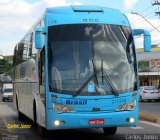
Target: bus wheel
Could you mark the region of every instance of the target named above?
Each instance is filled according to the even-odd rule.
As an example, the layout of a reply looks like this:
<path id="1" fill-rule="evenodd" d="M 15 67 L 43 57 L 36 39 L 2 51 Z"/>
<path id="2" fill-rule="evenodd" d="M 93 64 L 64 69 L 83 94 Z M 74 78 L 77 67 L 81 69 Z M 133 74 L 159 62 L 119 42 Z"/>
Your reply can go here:
<path id="1" fill-rule="evenodd" d="M 38 132 L 41 137 L 43 137 L 47 136 L 47 130 L 43 127 L 38 124 Z"/>
<path id="2" fill-rule="evenodd" d="M 34 126 L 37 126 L 37 117 L 36 108 L 36 104 L 34 100 L 33 109 L 33 122 Z"/>
<path id="3" fill-rule="evenodd" d="M 18 120 L 20 121 L 24 121 L 25 116 L 18 110 Z"/>
<path id="4" fill-rule="evenodd" d="M 36 103 L 34 100 L 33 109 L 33 113 L 34 117 L 33 115 L 34 118 L 33 122 L 35 127 L 38 127 L 38 132 L 41 137 L 45 137 L 47 133 L 47 131 L 44 127 L 40 126 L 38 122 L 37 121 L 37 114 L 36 107 Z"/>
<path id="5" fill-rule="evenodd" d="M 117 127 L 104 127 L 103 130 L 105 135 L 114 135 L 116 133 Z"/>

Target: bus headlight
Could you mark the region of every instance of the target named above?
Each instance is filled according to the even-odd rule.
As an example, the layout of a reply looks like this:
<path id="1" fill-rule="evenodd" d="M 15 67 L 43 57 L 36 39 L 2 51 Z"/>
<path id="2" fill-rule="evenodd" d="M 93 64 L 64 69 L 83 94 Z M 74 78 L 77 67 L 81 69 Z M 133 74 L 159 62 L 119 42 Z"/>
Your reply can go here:
<path id="1" fill-rule="evenodd" d="M 52 103 L 54 111 L 57 113 L 71 112 L 75 112 L 74 111 L 71 107 L 65 106 L 61 104 L 56 103 Z"/>
<path id="2" fill-rule="evenodd" d="M 135 109 L 136 105 L 136 100 L 135 100 L 133 101 L 132 101 L 126 104 L 122 105 L 119 106 L 117 110 L 118 111 L 128 111 L 126 110 L 130 111 Z"/>

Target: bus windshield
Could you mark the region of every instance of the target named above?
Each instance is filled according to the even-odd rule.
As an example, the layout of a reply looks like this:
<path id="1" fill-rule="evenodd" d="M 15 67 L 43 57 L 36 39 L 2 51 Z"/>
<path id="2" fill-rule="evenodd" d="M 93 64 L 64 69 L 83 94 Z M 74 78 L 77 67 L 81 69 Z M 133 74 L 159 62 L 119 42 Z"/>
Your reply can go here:
<path id="1" fill-rule="evenodd" d="M 136 64 L 135 51 L 134 46 L 133 39 L 130 28 L 128 27 L 116 25 L 94 24 L 74 24 L 70 25 L 61 25 L 53 26 L 48 28 L 48 69 L 49 89 L 51 92 L 55 92 L 63 94 L 80 95 L 86 96 L 103 95 L 120 94 L 134 91 L 137 87 L 136 70 Z"/>

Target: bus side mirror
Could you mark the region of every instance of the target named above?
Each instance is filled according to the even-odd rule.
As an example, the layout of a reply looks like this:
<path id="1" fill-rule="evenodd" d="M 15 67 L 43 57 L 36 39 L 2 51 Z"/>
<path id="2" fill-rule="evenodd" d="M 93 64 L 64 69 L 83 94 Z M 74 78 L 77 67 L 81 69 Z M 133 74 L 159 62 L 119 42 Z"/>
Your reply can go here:
<path id="1" fill-rule="evenodd" d="M 35 33 L 35 48 L 38 49 L 42 49 L 45 44 L 45 36 L 44 27 L 38 26 L 37 28 L 36 26 Z"/>
<path id="2" fill-rule="evenodd" d="M 133 29 L 132 31 L 134 36 L 135 35 L 139 35 L 143 34 L 144 36 L 144 43 L 143 41 L 144 47 L 144 51 L 146 52 L 150 52 L 151 50 L 151 37 L 149 31 L 142 29 Z"/>

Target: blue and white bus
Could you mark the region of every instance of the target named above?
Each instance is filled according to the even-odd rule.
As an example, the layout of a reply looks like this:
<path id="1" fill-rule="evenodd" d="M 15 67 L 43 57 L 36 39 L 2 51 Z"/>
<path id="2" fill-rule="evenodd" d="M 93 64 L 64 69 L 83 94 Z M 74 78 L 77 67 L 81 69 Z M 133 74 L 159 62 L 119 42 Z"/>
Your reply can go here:
<path id="1" fill-rule="evenodd" d="M 14 72 L 14 102 L 17 109 L 19 119 L 22 120 L 24 115 L 34 121 L 38 126 L 40 134 L 43 135 L 46 130 L 64 129 L 91 128 L 103 128 L 105 134 L 115 134 L 118 127 L 127 127 L 136 126 L 138 123 L 138 99 L 139 95 L 138 90 L 138 76 L 136 52 L 133 36 L 143 34 L 144 36 L 144 51 L 150 51 L 151 45 L 150 33 L 142 29 L 132 29 L 126 16 L 117 10 L 108 8 L 93 6 L 68 6 L 66 7 L 47 8 L 44 14 L 19 43 L 15 47 L 13 60 Z"/>

